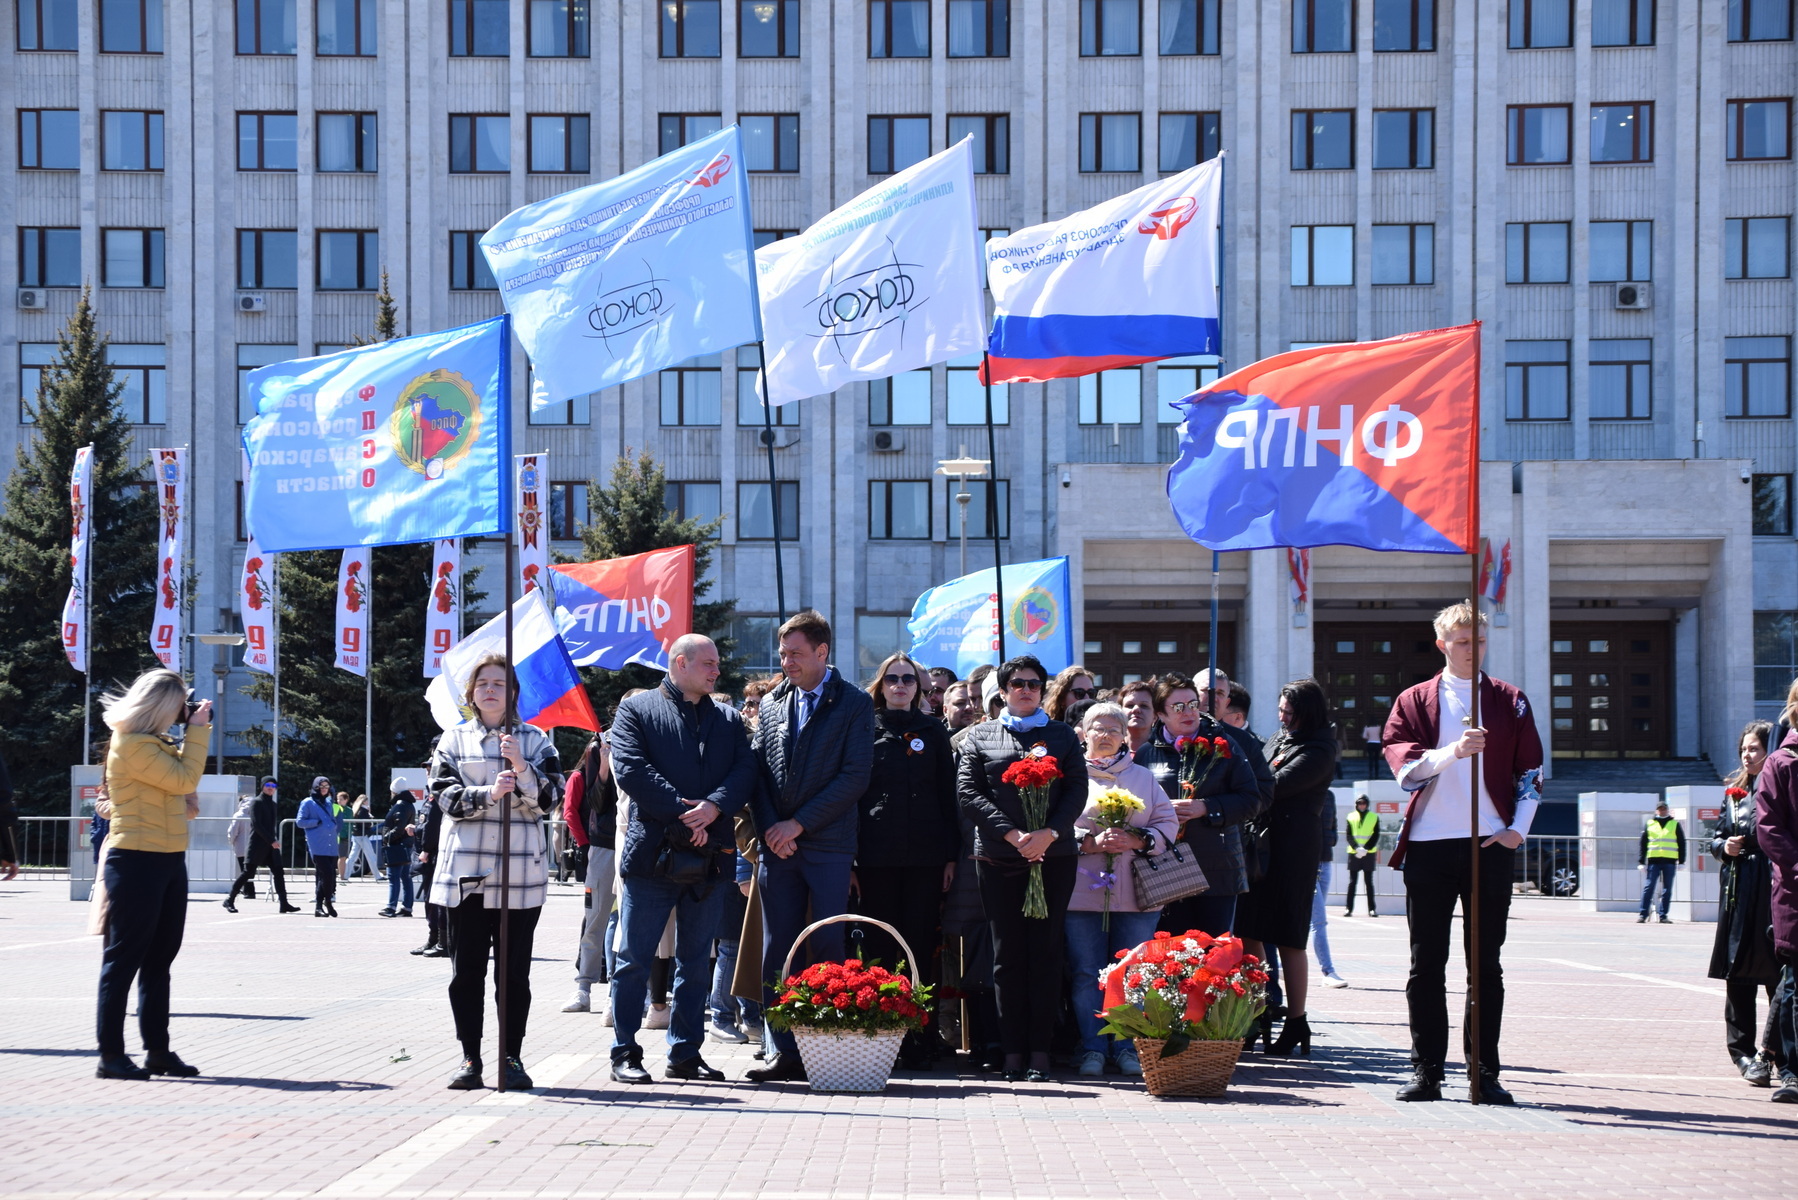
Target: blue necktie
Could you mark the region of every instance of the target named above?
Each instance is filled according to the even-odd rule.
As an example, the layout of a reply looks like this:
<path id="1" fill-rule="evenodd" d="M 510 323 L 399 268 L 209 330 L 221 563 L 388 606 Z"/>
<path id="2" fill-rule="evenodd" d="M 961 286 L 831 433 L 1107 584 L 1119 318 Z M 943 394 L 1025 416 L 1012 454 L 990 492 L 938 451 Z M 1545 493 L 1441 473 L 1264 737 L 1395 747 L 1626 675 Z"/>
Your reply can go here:
<path id="1" fill-rule="evenodd" d="M 812 716 L 816 701 L 816 695 L 811 692 L 803 692 L 801 696 L 801 704 L 798 728 L 801 732 Z"/>

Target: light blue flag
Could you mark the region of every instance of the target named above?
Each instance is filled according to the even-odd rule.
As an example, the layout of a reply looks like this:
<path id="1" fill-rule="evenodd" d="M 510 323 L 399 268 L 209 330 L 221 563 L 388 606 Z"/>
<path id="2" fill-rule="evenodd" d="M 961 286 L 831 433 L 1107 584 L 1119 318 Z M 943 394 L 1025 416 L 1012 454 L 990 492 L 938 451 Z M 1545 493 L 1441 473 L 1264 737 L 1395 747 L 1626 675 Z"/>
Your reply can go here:
<path id="1" fill-rule="evenodd" d="M 964 677 L 976 666 L 999 663 L 999 619 L 1003 608 L 1006 655 L 1034 654 L 1052 676 L 1072 664 L 1073 657 L 1067 557 L 1004 566 L 1003 573 L 1005 604 L 997 605 L 992 568 L 970 574 L 925 591 L 915 603 L 909 625 L 913 657 L 926 666 L 947 666 Z"/>
<path id="2" fill-rule="evenodd" d="M 488 231 L 480 243 L 534 370 L 532 411 L 661 370 L 692 357 L 755 342 L 761 335 L 753 274 L 753 238 L 739 131 L 734 125 L 615 178 L 517 209 Z"/>
<path id="3" fill-rule="evenodd" d="M 505 471 L 510 465 L 508 406 L 510 317 L 502 316 L 482 323 L 264 367 L 251 373 L 248 383 L 259 409 L 242 434 L 250 470 L 244 493 L 245 522 L 264 552 L 407 543 L 508 533 L 511 526 Z"/>

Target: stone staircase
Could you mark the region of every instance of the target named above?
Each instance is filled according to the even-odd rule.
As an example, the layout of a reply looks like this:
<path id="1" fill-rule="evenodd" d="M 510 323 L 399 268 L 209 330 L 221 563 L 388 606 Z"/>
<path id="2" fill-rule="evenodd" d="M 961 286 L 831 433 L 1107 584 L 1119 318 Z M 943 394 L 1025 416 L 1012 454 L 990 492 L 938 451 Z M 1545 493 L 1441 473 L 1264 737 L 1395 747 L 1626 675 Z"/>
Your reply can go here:
<path id="1" fill-rule="evenodd" d="M 1581 792 L 1642 792 L 1657 793 L 1667 786 L 1684 785 L 1717 785 L 1722 781 L 1710 761 L 1703 759 L 1557 759 L 1552 762 L 1553 777 L 1542 787 L 1544 802 L 1576 803 Z"/>

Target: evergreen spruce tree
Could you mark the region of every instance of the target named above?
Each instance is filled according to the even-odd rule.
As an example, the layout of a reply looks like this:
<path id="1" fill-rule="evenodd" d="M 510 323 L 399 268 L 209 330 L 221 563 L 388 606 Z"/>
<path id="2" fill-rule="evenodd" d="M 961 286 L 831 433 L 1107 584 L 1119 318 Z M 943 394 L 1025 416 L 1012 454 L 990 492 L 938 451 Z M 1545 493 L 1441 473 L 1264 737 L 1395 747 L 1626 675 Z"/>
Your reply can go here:
<path id="1" fill-rule="evenodd" d="M 149 644 L 155 559 L 156 507 L 146 459 L 131 461 L 131 425 L 115 405 L 122 388 L 105 359 L 106 338 L 98 332 L 89 294 L 85 290 L 60 338 L 56 360 L 42 372 L 30 434 L 20 447 L 0 505 L 0 625 L 6 632 L 0 655 L 0 753 L 8 764 L 22 812 L 43 814 L 66 813 L 70 765 L 82 763 L 83 680 L 69 665 L 60 640 L 61 611 L 70 583 L 69 542 L 71 534 L 69 479 L 77 449 L 94 445 L 92 492 L 88 499 L 92 530 L 89 665 L 95 691 L 128 684 L 142 671 L 156 665 Z M 96 700 L 93 716 L 94 762 L 102 761 L 107 735 Z"/>

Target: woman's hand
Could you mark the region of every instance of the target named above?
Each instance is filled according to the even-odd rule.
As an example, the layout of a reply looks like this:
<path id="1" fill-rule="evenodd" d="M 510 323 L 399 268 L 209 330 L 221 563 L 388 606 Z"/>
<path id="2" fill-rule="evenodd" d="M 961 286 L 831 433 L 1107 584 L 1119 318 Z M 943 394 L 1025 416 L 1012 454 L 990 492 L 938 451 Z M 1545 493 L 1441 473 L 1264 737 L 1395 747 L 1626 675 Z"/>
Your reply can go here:
<path id="1" fill-rule="evenodd" d="M 1172 801 L 1173 806 L 1178 820 L 1183 823 L 1196 819 L 1204 817 L 1207 811 L 1206 803 L 1203 799 L 1179 798 Z"/>
<path id="2" fill-rule="evenodd" d="M 951 862 L 945 865 L 943 873 L 942 890 L 946 893 L 952 889 L 957 871 L 957 863 Z"/>
<path id="3" fill-rule="evenodd" d="M 1744 845 L 1745 839 L 1743 835 L 1735 835 L 1726 839 L 1724 843 L 1724 853 L 1729 856 L 1739 856 L 1744 853 Z"/>
<path id="4" fill-rule="evenodd" d="M 191 821 L 200 817 L 200 805 L 197 793 L 190 793 L 184 799 L 184 803 L 186 818 Z"/>
<path id="5" fill-rule="evenodd" d="M 501 737 L 499 750 L 502 757 L 510 766 L 513 772 L 520 772 L 524 770 L 526 765 L 517 740 L 512 734 L 506 734 Z"/>
<path id="6" fill-rule="evenodd" d="M 517 791 L 517 777 L 515 771 L 507 770 L 499 773 L 492 789 L 492 795 L 494 799 L 501 799 Z"/>
<path id="7" fill-rule="evenodd" d="M 206 699 L 198 702 L 193 713 L 186 722 L 189 726 L 209 726 L 212 720 L 212 700 Z"/>
<path id="8" fill-rule="evenodd" d="M 1048 848 L 1055 839 L 1055 831 L 1048 829 L 1040 829 L 1022 835 L 1013 843 L 1021 856 L 1028 861 L 1037 862 L 1042 860 Z"/>
<path id="9" fill-rule="evenodd" d="M 1093 838 L 1094 849 L 1099 852 L 1114 854 L 1124 853 L 1139 849 L 1144 845 L 1143 839 L 1136 831 L 1122 828 L 1105 828 Z"/>

